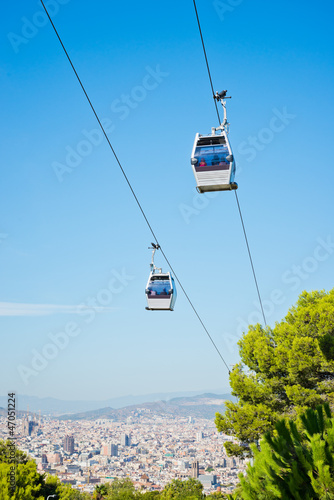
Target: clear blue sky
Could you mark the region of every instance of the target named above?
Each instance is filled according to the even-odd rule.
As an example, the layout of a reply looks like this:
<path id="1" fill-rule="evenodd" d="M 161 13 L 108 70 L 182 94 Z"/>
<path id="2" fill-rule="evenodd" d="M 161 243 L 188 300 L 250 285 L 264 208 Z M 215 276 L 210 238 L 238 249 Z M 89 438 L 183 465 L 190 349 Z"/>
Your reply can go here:
<path id="1" fill-rule="evenodd" d="M 174 312 L 147 312 L 144 291 L 149 271 L 151 235 L 109 148 L 96 131 L 98 126 L 50 25 L 45 22 L 39 2 L 19 0 L 5 5 L 0 21 L 2 178 L 0 188 L 0 266 L 1 362 L 0 395 L 11 389 L 23 394 L 71 399 L 103 399 L 129 394 L 209 389 L 228 386 L 228 373 L 180 290 Z M 112 143 L 159 240 L 178 275 L 228 364 L 238 363 L 237 340 L 249 323 L 259 322 L 257 296 L 233 191 L 210 197 L 197 194 L 189 160 L 195 134 L 208 132 L 217 122 L 192 2 L 117 2 L 78 0 L 49 0 L 53 20 L 99 114 L 106 121 Z M 228 117 L 231 124 L 230 138 L 238 166 L 238 194 L 269 325 L 283 318 L 302 290 L 332 289 L 334 264 L 332 125 L 333 119 L 333 4 L 329 0 L 322 3 L 254 0 L 209 2 L 197 0 L 215 90 L 227 89 L 233 97 L 228 103 Z M 94 313 L 77 314 L 79 304 L 99 306 Z M 47 361 L 33 359 L 45 353 L 50 357 Z M 160 254 L 155 261 L 167 269 Z"/>

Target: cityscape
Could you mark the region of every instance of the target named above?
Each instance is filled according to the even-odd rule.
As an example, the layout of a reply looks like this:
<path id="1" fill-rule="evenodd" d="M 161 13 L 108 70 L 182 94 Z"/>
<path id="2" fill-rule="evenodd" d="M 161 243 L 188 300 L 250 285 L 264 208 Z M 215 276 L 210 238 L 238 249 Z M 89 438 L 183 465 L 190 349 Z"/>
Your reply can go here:
<path id="1" fill-rule="evenodd" d="M 238 474 L 245 471 L 247 460 L 227 457 L 223 443 L 232 438 L 217 431 L 213 420 L 204 418 L 184 417 L 157 414 L 146 407 L 134 412 L 123 421 L 115 421 L 111 419 L 81 420 L 65 420 L 27 413 L 16 420 L 16 446 L 27 454 L 36 462 L 38 471 L 57 476 L 64 483 L 84 492 L 92 493 L 97 485 L 112 481 L 116 479 L 129 478 L 137 490 L 160 491 L 174 479 L 196 478 L 202 483 L 204 492 L 208 493 L 216 491 L 231 492 L 238 481 Z M 1 425 L 0 438 L 4 440 L 8 438 L 5 422 L 5 418 L 0 416 Z"/>

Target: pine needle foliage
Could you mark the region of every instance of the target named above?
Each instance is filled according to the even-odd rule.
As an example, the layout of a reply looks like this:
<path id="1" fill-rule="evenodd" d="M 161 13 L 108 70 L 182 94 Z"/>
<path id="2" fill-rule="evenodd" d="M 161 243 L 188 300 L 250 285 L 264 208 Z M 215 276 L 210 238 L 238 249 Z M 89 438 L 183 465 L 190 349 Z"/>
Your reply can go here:
<path id="1" fill-rule="evenodd" d="M 315 409 L 319 404 L 328 403 L 334 406 L 334 290 L 328 291 L 302 292 L 296 305 L 289 310 L 287 316 L 273 328 L 264 328 L 259 324 L 251 325 L 238 343 L 241 360 L 239 364 L 235 365 L 230 375 L 230 384 L 232 388 L 232 394 L 238 397 L 238 402 L 226 402 L 226 412 L 222 415 L 217 412 L 215 422 L 218 430 L 237 438 L 242 442 L 242 446 L 230 442 L 225 445 L 229 455 L 251 455 L 249 444 L 256 442 L 264 432 L 271 430 L 276 422 L 283 416 L 289 416 L 295 419 L 308 408 Z"/>
<path id="2" fill-rule="evenodd" d="M 290 418 L 281 419 L 274 425 L 274 431 L 266 432 L 260 442 L 259 449 L 255 444 L 251 445 L 254 456 L 254 464 L 248 466 L 246 475 L 240 474 L 241 483 L 235 494 L 230 497 L 236 500 L 334 500 L 334 421 L 328 403 L 314 409 L 308 409 L 299 417 L 297 422 Z"/>

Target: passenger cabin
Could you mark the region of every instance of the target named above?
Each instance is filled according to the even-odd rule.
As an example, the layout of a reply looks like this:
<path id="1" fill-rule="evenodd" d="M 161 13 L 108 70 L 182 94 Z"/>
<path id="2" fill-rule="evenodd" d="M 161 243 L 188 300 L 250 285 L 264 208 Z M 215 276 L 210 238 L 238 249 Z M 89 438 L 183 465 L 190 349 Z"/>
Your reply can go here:
<path id="1" fill-rule="evenodd" d="M 174 280 L 170 273 L 165 273 L 154 271 L 153 270 L 150 274 L 145 291 L 148 305 L 145 309 L 152 310 L 169 310 L 173 311 L 176 298 L 176 289 Z"/>
<path id="2" fill-rule="evenodd" d="M 192 152 L 191 161 L 193 171 L 197 185 L 197 190 L 201 193 L 212 191 L 232 190 L 237 189 L 238 185 L 234 182 L 235 172 L 235 162 L 225 129 L 219 130 L 217 134 L 214 128 L 211 135 L 196 135 Z"/>

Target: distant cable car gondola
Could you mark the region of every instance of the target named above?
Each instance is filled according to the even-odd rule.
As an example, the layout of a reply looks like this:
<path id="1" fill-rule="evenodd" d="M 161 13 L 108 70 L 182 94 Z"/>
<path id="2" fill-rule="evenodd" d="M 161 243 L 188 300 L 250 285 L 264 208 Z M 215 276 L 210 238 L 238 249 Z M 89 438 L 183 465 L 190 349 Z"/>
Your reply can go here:
<path id="1" fill-rule="evenodd" d="M 238 188 L 238 184 L 234 182 L 235 172 L 235 163 L 230 144 L 228 139 L 229 127 L 226 116 L 226 104 L 225 100 L 227 91 L 222 91 L 214 96 L 216 100 L 221 102 L 224 112 L 224 119 L 222 124 L 216 128 L 213 127 L 210 135 L 204 135 L 196 134 L 191 159 L 192 167 L 197 184 L 197 190 L 201 193 L 211 191 L 233 190 Z"/>
<path id="2" fill-rule="evenodd" d="M 145 291 L 147 299 L 147 310 L 169 310 L 173 311 L 177 294 L 174 280 L 169 272 L 163 273 L 161 268 L 157 268 L 154 263 L 154 258 L 155 252 L 161 247 L 157 244 L 152 243 L 152 258 L 150 266 L 151 270 Z"/>

